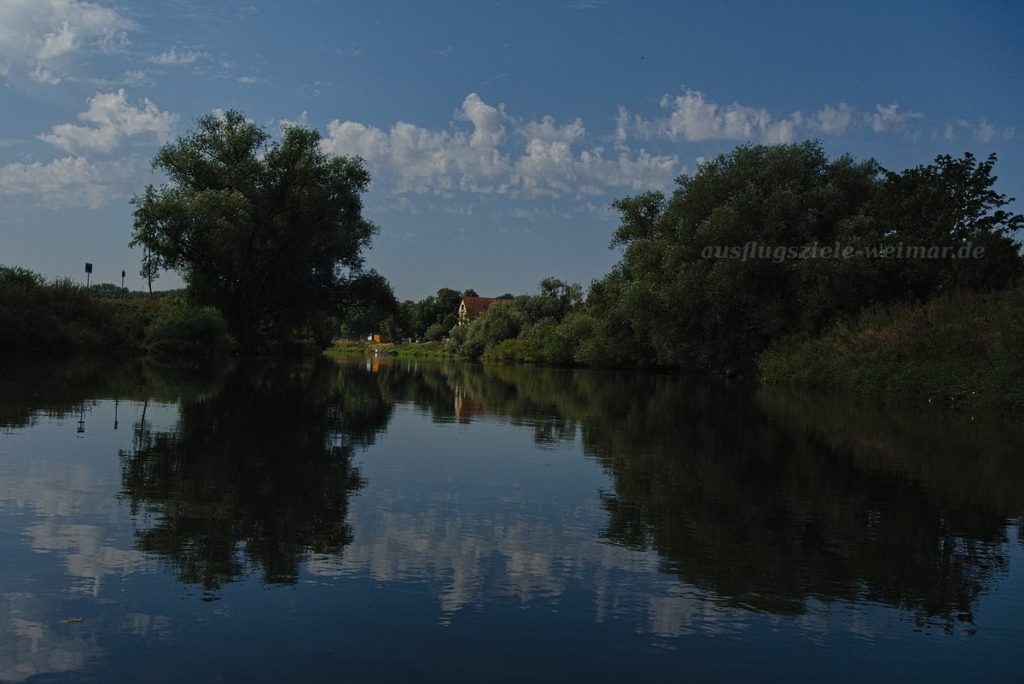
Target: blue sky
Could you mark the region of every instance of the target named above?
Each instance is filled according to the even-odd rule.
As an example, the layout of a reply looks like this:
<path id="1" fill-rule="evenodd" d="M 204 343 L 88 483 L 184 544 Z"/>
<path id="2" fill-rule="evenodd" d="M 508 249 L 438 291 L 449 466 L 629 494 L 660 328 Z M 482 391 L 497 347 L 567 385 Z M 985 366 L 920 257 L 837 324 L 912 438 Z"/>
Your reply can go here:
<path id="1" fill-rule="evenodd" d="M 82 277 L 83 261 L 95 263 L 94 281 L 116 282 L 123 267 L 137 289 L 139 253 L 129 250 L 132 194 L 158 179 L 147 166 L 159 144 L 185 132 L 198 115 L 235 107 L 271 131 L 296 120 L 321 131 L 327 153 L 362 155 L 373 177 L 365 213 L 382 228 L 367 262 L 391 279 L 399 298 L 420 298 L 442 286 L 473 287 L 484 295 L 531 292 L 547 274 L 586 284 L 605 273 L 619 256 L 607 246 L 616 221 L 608 205 L 615 198 L 650 189 L 671 190 L 674 177 L 739 144 L 821 139 L 829 153 L 873 157 L 893 170 L 931 161 L 937 153 L 998 153 L 999 190 L 1024 199 L 1024 39 L 1024 2 L 799 3 L 567 2 L 267 2 L 0 0 L 0 263 L 23 265 L 50 276 Z M 181 282 L 168 274 L 156 285 L 169 288 Z"/>

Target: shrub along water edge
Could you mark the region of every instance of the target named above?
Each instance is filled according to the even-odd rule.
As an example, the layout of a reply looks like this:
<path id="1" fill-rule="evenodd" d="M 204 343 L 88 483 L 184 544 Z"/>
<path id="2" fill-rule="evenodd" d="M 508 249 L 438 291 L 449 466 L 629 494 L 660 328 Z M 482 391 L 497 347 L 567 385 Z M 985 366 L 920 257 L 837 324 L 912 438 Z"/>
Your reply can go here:
<path id="1" fill-rule="evenodd" d="M 41 353 L 55 354 L 79 351 L 108 354 L 137 354 L 146 352 L 177 356 L 213 355 L 229 352 L 234 346 L 223 317 L 214 308 L 190 306 L 178 296 L 151 298 L 144 295 L 130 295 L 120 299 L 98 296 L 85 287 L 65 279 L 50 281 L 24 268 L 0 266 L 0 349 L 7 353 Z"/>

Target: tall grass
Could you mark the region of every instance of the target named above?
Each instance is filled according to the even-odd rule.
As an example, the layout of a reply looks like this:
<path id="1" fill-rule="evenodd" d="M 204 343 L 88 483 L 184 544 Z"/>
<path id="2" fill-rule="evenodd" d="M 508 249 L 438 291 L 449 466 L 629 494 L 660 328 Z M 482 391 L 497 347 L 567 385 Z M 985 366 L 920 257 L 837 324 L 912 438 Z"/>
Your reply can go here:
<path id="1" fill-rule="evenodd" d="M 1024 283 L 995 293 L 960 293 L 936 298 L 924 304 L 908 304 L 871 308 L 849 321 L 839 323 L 823 336 L 788 339 L 760 355 L 759 370 L 764 381 L 794 385 L 832 387 L 858 391 L 881 391 L 917 396 L 953 405 L 1017 412 L 1024 408 Z"/>
<path id="2" fill-rule="evenodd" d="M 98 296 L 83 286 L 64 279 L 49 281 L 26 269 L 0 266 L 0 350 L 9 353 L 60 353 L 82 351 L 119 354 L 151 351 L 159 353 L 185 355 L 217 353 L 231 347 L 223 318 L 215 310 L 188 306 L 179 298 L 130 297 L 115 299 Z"/>

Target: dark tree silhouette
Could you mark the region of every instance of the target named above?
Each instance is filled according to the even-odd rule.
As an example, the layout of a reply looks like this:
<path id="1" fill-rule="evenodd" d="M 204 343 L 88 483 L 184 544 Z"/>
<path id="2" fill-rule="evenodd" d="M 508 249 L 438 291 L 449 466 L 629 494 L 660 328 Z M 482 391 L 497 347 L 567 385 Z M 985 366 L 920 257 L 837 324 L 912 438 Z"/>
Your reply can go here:
<path id="1" fill-rule="evenodd" d="M 260 569 L 268 583 L 295 582 L 299 565 L 310 553 L 339 555 L 352 539 L 346 519 L 349 497 L 364 484 L 350 461 L 356 450 L 373 442 L 375 435 L 386 428 L 393 406 L 382 398 L 375 378 L 357 367 L 340 368 L 324 360 L 305 363 L 239 364 L 216 391 L 184 400 L 176 430 L 156 433 L 139 424 L 133 450 L 121 453 L 123 492 L 135 514 L 145 513 L 137 546 L 167 558 L 182 579 L 212 589 L 241 576 L 248 566 Z"/>

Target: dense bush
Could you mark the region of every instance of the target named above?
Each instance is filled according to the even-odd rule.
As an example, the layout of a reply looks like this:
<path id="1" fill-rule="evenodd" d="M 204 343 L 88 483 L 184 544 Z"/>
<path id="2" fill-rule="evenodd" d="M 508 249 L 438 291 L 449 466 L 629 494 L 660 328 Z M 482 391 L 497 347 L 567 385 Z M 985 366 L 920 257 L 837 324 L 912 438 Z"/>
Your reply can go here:
<path id="1" fill-rule="evenodd" d="M 218 353 L 231 348 L 222 316 L 213 309 L 187 306 L 179 297 L 154 298 L 138 296 L 115 299 L 102 296 L 67 280 L 48 282 L 40 276 L 24 269 L 0 266 L 0 348 L 6 352 L 65 352 L 79 350 L 107 353 L 137 353 L 148 349 L 168 353 Z"/>
<path id="2" fill-rule="evenodd" d="M 234 343 L 228 332 L 228 326 L 223 316 L 215 308 L 191 306 L 179 301 L 171 301 L 161 307 L 160 311 L 145 329 L 144 343 L 147 348 L 155 353 L 180 356 L 214 355 L 226 353 L 232 349 Z"/>
<path id="3" fill-rule="evenodd" d="M 0 266 L 0 348 L 10 351 L 59 351 L 79 348 L 86 349 L 126 350 L 137 348 L 140 340 L 128 334 L 122 326 L 127 324 L 130 315 L 117 315 L 119 303 L 109 300 L 101 300 L 91 295 L 84 287 L 63 279 L 49 284 L 40 276 L 24 269 Z"/>
<path id="4" fill-rule="evenodd" d="M 527 322 L 524 313 L 514 303 L 496 302 L 483 314 L 467 325 L 458 327 L 452 335 L 459 352 L 472 358 L 480 358 L 486 350 L 504 340 L 517 337 Z"/>
<path id="5" fill-rule="evenodd" d="M 449 334 L 450 331 L 454 324 L 448 325 L 439 322 L 432 324 L 426 328 L 424 336 L 428 341 L 439 341 Z"/>
<path id="6" fill-rule="evenodd" d="M 516 337 L 502 340 L 485 351 L 482 357 L 484 361 L 498 363 L 537 363 L 545 361 L 539 337 L 532 335 L 528 337 Z"/>
<path id="7" fill-rule="evenodd" d="M 593 330 L 593 321 L 585 311 L 582 302 L 582 287 L 577 284 L 571 284 L 552 278 L 547 278 L 541 282 L 539 295 L 523 295 L 507 302 L 496 302 L 486 312 L 467 325 L 459 326 L 452 331 L 450 345 L 454 351 L 463 355 L 492 362 L 519 362 L 564 365 L 581 362 L 576 351 Z"/>
<path id="8" fill-rule="evenodd" d="M 851 320 L 838 323 L 823 335 L 790 338 L 765 351 L 759 358 L 760 375 L 769 382 L 864 391 L 887 391 L 927 397 L 933 401 L 1020 411 L 1024 403 L 1024 295 L 1024 284 L 998 293 L 962 293 L 938 297 L 923 305 L 895 304 L 870 308 Z"/>

